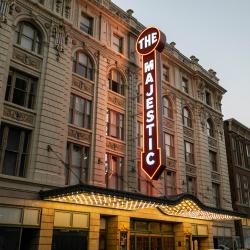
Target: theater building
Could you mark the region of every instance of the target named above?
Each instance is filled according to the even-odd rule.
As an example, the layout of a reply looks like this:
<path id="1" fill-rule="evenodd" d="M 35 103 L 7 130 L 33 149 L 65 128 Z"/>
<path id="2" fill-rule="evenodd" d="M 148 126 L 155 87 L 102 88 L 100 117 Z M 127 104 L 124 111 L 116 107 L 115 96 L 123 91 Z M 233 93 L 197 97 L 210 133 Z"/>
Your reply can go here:
<path id="1" fill-rule="evenodd" d="M 37 249 L 42 250 L 87 249 L 92 250 L 135 249 L 208 249 L 226 246 L 231 249 L 237 244 L 234 227 L 234 220 L 239 220 L 243 215 L 232 210 L 221 107 L 221 99 L 226 90 L 220 85 L 214 69 L 205 70 L 194 55 L 187 59 L 175 46 L 174 42 L 167 42 L 161 56 L 161 92 L 163 117 L 157 122 L 162 123 L 164 148 L 167 160 L 165 169 L 158 180 L 152 180 L 142 171 L 140 162 L 143 143 L 143 121 L 141 57 L 135 50 L 137 36 L 145 28 L 133 15 L 133 10 L 124 11 L 109 0 L 0 0 L 0 249 L 25 250 Z"/>
<path id="2" fill-rule="evenodd" d="M 235 222 L 236 234 L 240 236 L 241 240 L 241 243 L 244 248 L 250 248 L 250 201 L 249 197 L 250 173 L 250 129 L 238 121 L 232 118 L 228 120 L 224 121 L 224 126 L 226 146 L 229 172 L 230 184 L 232 198 L 232 202 L 233 210 L 241 212 L 245 212 L 248 217 L 241 221 Z"/>

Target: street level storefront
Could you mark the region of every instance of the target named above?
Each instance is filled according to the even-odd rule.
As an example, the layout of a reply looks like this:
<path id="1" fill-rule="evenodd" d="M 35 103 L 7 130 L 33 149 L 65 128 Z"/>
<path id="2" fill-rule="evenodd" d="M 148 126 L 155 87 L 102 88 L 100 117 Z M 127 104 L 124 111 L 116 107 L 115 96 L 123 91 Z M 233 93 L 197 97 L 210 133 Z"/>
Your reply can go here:
<path id="1" fill-rule="evenodd" d="M 214 247 L 214 221 L 223 221 L 223 224 L 232 223 L 232 221 L 241 219 L 243 215 L 235 212 L 208 207 L 203 204 L 194 196 L 187 194 L 169 197 L 151 197 L 138 194 L 114 190 L 81 184 L 74 186 L 46 191 L 40 193 L 42 200 L 28 200 L 13 198 L 5 198 L 0 209 L 0 249 L 24 250 L 51 250 L 64 250 L 68 249 L 75 250 L 87 249 L 92 250 L 118 249 L 127 250 L 147 249 L 151 250 L 170 249 L 210 249 Z M 232 230 L 229 238 L 233 236 Z"/>

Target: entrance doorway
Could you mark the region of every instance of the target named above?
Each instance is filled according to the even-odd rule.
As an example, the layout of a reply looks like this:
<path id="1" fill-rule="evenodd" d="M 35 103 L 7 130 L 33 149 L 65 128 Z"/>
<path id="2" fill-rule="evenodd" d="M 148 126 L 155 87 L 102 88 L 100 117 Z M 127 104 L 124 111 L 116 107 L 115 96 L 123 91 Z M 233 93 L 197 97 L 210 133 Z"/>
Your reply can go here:
<path id="1" fill-rule="evenodd" d="M 197 237 L 193 237 L 192 240 L 193 248 L 191 249 L 195 250 L 199 250 L 200 248 L 200 239 Z"/>

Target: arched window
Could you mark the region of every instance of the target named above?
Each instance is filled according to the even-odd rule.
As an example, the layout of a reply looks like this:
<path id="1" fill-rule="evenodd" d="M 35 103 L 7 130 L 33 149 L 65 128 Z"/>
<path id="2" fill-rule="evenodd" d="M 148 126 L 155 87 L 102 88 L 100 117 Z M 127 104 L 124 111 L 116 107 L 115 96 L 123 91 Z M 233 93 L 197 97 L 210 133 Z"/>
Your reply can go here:
<path id="1" fill-rule="evenodd" d="M 122 95 L 124 95 L 124 79 L 120 72 L 116 70 L 111 70 L 108 77 L 109 87 L 109 89 L 113 91 Z"/>
<path id="2" fill-rule="evenodd" d="M 191 114 L 188 108 L 186 107 L 184 107 L 183 110 L 183 115 L 182 113 L 183 119 L 183 125 L 187 127 L 192 128 L 192 121 Z"/>
<path id="3" fill-rule="evenodd" d="M 167 97 L 164 96 L 163 99 L 163 115 L 168 118 L 173 119 L 173 109 L 172 104 Z"/>
<path id="4" fill-rule="evenodd" d="M 41 35 L 37 28 L 32 24 L 28 22 L 24 21 L 18 23 L 15 33 L 15 40 L 16 44 L 17 44 L 24 48 L 39 54 L 41 53 L 41 46 L 42 42 Z"/>
<path id="5" fill-rule="evenodd" d="M 74 54 L 73 61 L 73 72 L 78 74 L 90 80 L 93 80 L 93 63 L 90 57 L 84 53 L 80 51 L 78 51 Z"/>
<path id="6" fill-rule="evenodd" d="M 207 135 L 211 137 L 214 137 L 214 126 L 212 120 L 209 118 L 208 117 L 206 124 L 207 131 Z"/>

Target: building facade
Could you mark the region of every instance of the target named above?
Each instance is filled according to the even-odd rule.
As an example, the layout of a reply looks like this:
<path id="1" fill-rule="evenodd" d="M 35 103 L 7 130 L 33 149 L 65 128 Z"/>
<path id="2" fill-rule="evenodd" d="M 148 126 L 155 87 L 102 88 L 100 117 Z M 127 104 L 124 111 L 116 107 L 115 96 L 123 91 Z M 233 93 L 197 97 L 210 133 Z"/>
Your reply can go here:
<path id="1" fill-rule="evenodd" d="M 134 18 L 132 10 L 124 11 L 108 0 L 42 0 L 0 0 L 0 172 L 1 234 L 0 244 L 7 245 L 9 249 L 91 249 L 139 249 L 143 247 L 153 249 L 204 249 L 222 245 L 233 248 L 234 222 L 212 222 L 207 219 L 191 218 L 166 214 L 153 206 L 145 197 L 166 197 L 188 193 L 197 198 L 212 211 L 232 210 L 221 108 L 221 99 L 226 90 L 220 86 L 215 71 L 202 68 L 195 56 L 185 57 L 175 46 L 175 42 L 167 43 L 162 56 L 162 98 L 164 143 L 167 159 L 167 167 L 158 181 L 152 181 L 141 171 L 140 162 L 143 141 L 142 124 L 142 92 L 141 59 L 135 49 L 136 37 L 145 27 Z M 65 203 L 73 190 L 64 188 L 78 184 L 98 189 L 97 196 L 89 190 L 87 196 L 73 197 L 71 202 Z M 40 196 L 38 192 L 60 188 L 68 198 L 53 200 L 50 195 Z M 139 194 L 132 199 L 142 202 L 134 206 L 135 212 L 125 208 L 124 203 L 128 194 Z M 126 197 L 114 205 L 114 201 L 102 201 L 112 196 L 114 200 L 119 196 Z M 117 194 L 97 188 L 116 190 Z M 148 209 L 135 209 L 142 206 L 143 201 Z M 80 188 L 74 194 L 85 191 Z"/>
<path id="2" fill-rule="evenodd" d="M 235 224 L 236 229 L 236 233 L 241 237 L 241 241 L 242 245 L 246 248 L 250 248 L 250 222 L 249 224 L 250 212 L 249 186 L 250 180 L 250 129 L 242 124 L 238 121 L 234 119 L 231 119 L 224 121 L 224 125 L 226 146 L 227 153 L 231 192 L 233 209 L 237 211 L 245 212 L 248 216 L 245 220 Z"/>

